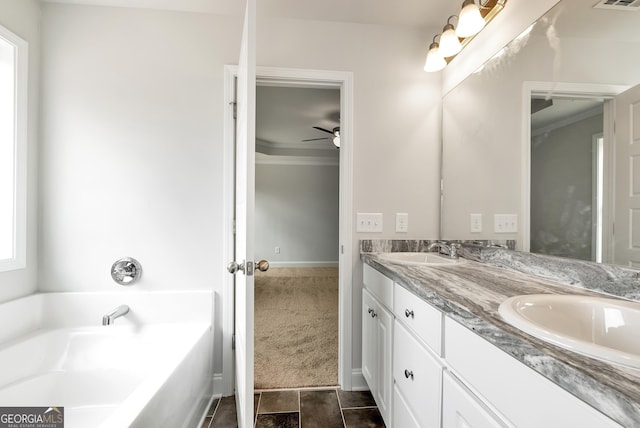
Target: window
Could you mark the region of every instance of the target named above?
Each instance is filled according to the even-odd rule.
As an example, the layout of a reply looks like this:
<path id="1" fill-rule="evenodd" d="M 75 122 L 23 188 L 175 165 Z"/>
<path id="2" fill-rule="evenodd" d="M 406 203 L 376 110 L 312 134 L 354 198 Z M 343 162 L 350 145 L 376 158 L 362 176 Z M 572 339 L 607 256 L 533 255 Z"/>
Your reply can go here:
<path id="1" fill-rule="evenodd" d="M 27 101 L 27 43 L 0 25 L 0 271 L 5 271 L 26 267 L 26 175 Z"/>

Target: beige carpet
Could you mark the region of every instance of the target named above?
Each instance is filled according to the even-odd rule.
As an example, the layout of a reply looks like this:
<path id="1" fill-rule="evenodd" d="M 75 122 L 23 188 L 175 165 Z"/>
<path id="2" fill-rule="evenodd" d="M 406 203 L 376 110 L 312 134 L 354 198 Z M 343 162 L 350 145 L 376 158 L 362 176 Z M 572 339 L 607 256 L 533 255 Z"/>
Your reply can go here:
<path id="1" fill-rule="evenodd" d="M 256 272 L 255 279 L 255 389 L 292 388 L 314 386 L 337 386 L 338 340 L 338 268 L 271 268 L 267 273 Z"/>

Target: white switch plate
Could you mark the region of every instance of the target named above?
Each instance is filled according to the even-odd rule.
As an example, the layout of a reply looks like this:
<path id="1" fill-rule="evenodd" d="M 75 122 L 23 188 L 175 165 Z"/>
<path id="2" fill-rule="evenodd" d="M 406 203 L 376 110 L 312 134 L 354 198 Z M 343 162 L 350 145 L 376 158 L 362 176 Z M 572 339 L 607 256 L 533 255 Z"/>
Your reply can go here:
<path id="1" fill-rule="evenodd" d="M 396 232 L 404 233 L 408 232 L 408 213 L 397 213 L 395 214 L 396 226 Z"/>
<path id="2" fill-rule="evenodd" d="M 383 215 L 380 213 L 357 213 L 357 219 L 356 232 L 370 232 L 381 233 L 383 230 Z"/>
<path id="3" fill-rule="evenodd" d="M 494 233 L 514 233 L 518 232 L 518 216 L 515 214 L 494 214 Z"/>
<path id="4" fill-rule="evenodd" d="M 473 233 L 478 233 L 482 232 L 482 214 L 476 213 L 474 214 L 470 214 L 470 232 Z"/>

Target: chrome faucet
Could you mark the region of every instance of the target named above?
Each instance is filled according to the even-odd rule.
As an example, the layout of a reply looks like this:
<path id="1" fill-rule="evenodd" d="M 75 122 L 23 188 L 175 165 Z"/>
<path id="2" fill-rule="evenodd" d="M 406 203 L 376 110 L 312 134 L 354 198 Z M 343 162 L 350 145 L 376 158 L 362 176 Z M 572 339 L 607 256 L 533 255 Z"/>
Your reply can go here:
<path id="1" fill-rule="evenodd" d="M 435 248 L 438 248 L 438 253 L 447 255 L 449 258 L 456 259 L 459 257 L 457 251 L 461 244 L 455 243 L 435 242 L 430 244 L 427 251 L 431 251 Z M 445 253 L 441 252 L 445 249 Z"/>
<path id="2" fill-rule="evenodd" d="M 110 325 L 114 323 L 116 318 L 126 315 L 129 311 L 129 307 L 126 305 L 120 305 L 109 313 L 103 316 L 102 323 L 103 326 Z"/>

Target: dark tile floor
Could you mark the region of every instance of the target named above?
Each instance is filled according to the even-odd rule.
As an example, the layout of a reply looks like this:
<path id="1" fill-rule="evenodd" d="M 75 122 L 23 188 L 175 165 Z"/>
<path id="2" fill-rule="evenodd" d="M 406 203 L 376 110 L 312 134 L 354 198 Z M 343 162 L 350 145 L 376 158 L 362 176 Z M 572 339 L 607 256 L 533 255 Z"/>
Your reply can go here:
<path id="1" fill-rule="evenodd" d="M 327 389 L 325 390 L 289 390 L 256 392 L 255 397 L 255 428 L 385 428 L 384 422 L 369 391 L 344 391 L 337 389 Z M 225 397 L 213 402 L 206 418 L 201 428 L 232 428 L 237 426 L 235 397 Z"/>

